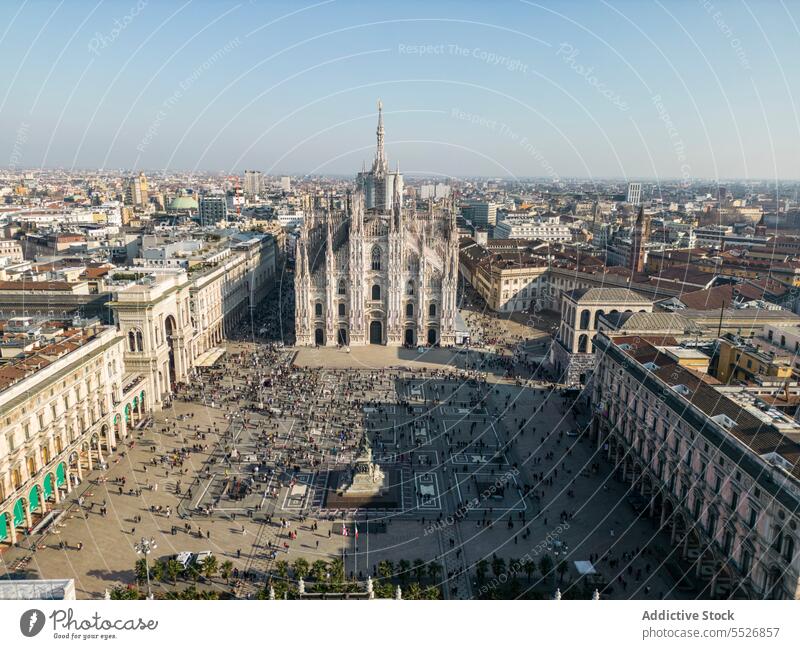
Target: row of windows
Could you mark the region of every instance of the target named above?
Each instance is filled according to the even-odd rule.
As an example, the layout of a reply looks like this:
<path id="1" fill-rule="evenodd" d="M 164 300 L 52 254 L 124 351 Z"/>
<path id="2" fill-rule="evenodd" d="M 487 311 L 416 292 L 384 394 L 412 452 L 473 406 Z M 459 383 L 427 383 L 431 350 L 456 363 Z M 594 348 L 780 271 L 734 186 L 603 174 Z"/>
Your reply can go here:
<path id="1" fill-rule="evenodd" d="M 415 309 L 414 304 L 409 302 L 405 307 L 405 313 L 406 317 L 413 317 Z M 428 313 L 429 317 L 436 317 L 437 313 L 437 306 L 434 302 L 429 304 Z M 322 317 L 323 313 L 323 305 L 320 301 L 315 304 L 315 317 Z M 344 303 L 340 302 L 338 305 L 338 316 L 346 316 L 346 307 Z"/>
<path id="2" fill-rule="evenodd" d="M 337 290 L 338 295 L 346 295 L 347 291 L 345 279 L 339 279 Z M 407 284 L 406 289 L 406 294 L 412 296 L 416 294 L 414 281 L 410 280 Z M 372 300 L 380 300 L 380 285 L 375 284 L 372 288 Z M 439 288 L 440 284 L 435 277 L 429 283 L 429 287 L 434 288 Z"/>
<path id="3" fill-rule="evenodd" d="M 714 460 L 705 457 L 703 453 L 711 453 L 710 445 L 706 441 L 701 449 L 694 448 L 696 443 L 694 431 L 682 431 L 680 424 L 671 425 L 664 419 L 657 419 L 656 415 L 664 416 L 658 407 L 652 415 L 648 410 L 647 392 L 640 400 L 635 397 L 629 402 L 620 382 L 614 381 L 613 373 L 609 369 L 605 374 L 605 384 L 611 386 L 611 394 L 620 397 L 619 408 L 611 404 L 610 418 L 614 421 L 620 410 L 626 410 L 647 423 L 651 424 L 653 434 L 663 440 L 664 448 L 670 449 L 692 474 L 691 478 L 683 479 L 684 484 L 678 487 L 675 469 L 670 471 L 669 490 L 679 494 L 688 507 L 689 490 L 686 483 L 697 485 L 707 485 L 716 495 L 721 495 L 727 485 L 727 499 L 717 501 L 728 505 L 731 511 L 740 515 L 751 529 L 756 527 L 759 517 L 758 505 L 749 500 L 742 501 L 742 486 L 735 483 L 743 478 L 739 470 L 729 474 L 724 456 L 720 455 Z M 657 474 L 660 478 L 667 463 L 663 454 L 654 452 L 653 444 L 638 437 L 634 440 L 636 427 L 628 423 L 623 429 L 624 436 L 646 462 L 657 460 Z M 696 520 L 700 520 L 706 511 L 705 531 L 713 539 L 718 529 L 719 513 L 707 506 L 701 493 L 696 491 L 693 498 L 692 512 Z M 772 548 L 788 562 L 794 560 L 795 542 L 792 534 L 785 530 L 785 525 L 774 526 L 771 536 Z M 729 531 L 723 530 L 723 552 L 730 553 L 735 538 Z M 750 556 L 746 557 L 743 549 L 741 563 L 744 572 L 749 571 Z M 757 498 L 761 495 L 758 487 L 753 487 L 752 496 Z M 789 528 L 795 529 L 795 521 L 789 521 Z M 709 466 L 715 461 L 719 467 Z M 739 512 L 745 504 L 744 513 Z"/>

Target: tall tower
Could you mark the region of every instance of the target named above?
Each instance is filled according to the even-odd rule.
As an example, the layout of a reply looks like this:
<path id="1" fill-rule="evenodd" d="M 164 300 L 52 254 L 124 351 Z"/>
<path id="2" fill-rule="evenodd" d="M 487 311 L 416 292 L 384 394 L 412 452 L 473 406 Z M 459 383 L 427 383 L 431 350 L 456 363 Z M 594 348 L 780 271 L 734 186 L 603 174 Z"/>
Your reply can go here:
<path id="1" fill-rule="evenodd" d="M 631 246 L 631 269 L 633 273 L 640 273 L 644 272 L 645 264 L 645 257 L 646 249 L 645 244 L 649 238 L 649 218 L 644 215 L 644 208 L 640 205 L 636 220 L 633 228 Z"/>
<path id="2" fill-rule="evenodd" d="M 387 344 L 400 346 L 403 341 L 402 311 L 403 285 L 403 271 L 405 267 L 405 257 L 404 228 L 402 214 L 402 202 L 396 186 L 394 188 L 392 210 L 390 221 L 388 239 L 388 288 L 387 321 Z"/>
<path id="3" fill-rule="evenodd" d="M 332 207 L 329 202 L 327 213 L 326 228 L 326 308 L 326 344 L 329 346 L 335 345 L 337 341 L 335 333 L 335 327 L 337 320 L 336 292 L 337 292 L 338 283 L 333 243 L 334 236 Z"/>
<path id="4" fill-rule="evenodd" d="M 364 196 L 361 191 L 357 191 L 348 202 L 351 206 L 349 217 L 350 221 L 349 238 L 349 276 L 350 284 L 348 293 L 349 297 L 349 344 L 362 345 L 366 343 L 366 336 L 364 306 L 365 302 L 364 285 L 365 259 L 364 244 Z"/>
<path id="5" fill-rule="evenodd" d="M 357 176 L 357 186 L 365 193 L 365 208 L 369 210 L 375 210 L 381 213 L 389 213 L 392 209 L 395 186 L 402 198 L 403 191 L 403 178 L 399 171 L 399 165 L 396 171 L 390 171 L 385 150 L 385 130 L 382 109 L 382 102 L 378 99 L 378 121 L 376 131 L 377 144 L 374 160 L 370 170 L 360 172 Z"/>
<path id="6" fill-rule="evenodd" d="M 440 326 L 441 345 L 453 345 L 456 341 L 455 334 L 457 306 L 456 302 L 458 274 L 458 255 L 459 251 L 458 230 L 456 215 L 455 196 L 452 196 L 447 209 L 442 218 L 447 219 L 445 226 L 446 233 L 442 291 L 442 314 Z"/>
<path id="7" fill-rule="evenodd" d="M 309 260 L 309 228 L 308 223 L 304 222 L 297 245 L 296 258 L 295 291 L 295 329 L 296 345 L 311 345 L 314 341 L 312 335 L 310 303 L 311 295 L 311 276 Z"/>
<path id="8" fill-rule="evenodd" d="M 379 175 L 385 175 L 388 169 L 388 163 L 385 154 L 385 132 L 382 111 L 382 102 L 379 98 L 377 103 L 378 113 L 378 123 L 376 131 L 377 141 L 377 147 L 372 169 L 373 174 Z"/>

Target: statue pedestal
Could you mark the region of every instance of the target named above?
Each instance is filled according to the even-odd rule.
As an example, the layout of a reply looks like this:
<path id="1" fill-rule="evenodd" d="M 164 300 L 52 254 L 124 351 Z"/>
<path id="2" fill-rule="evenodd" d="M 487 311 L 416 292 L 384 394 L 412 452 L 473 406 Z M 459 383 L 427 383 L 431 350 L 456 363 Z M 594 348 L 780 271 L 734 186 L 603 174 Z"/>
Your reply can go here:
<path id="1" fill-rule="evenodd" d="M 325 499 L 326 507 L 335 508 L 395 508 L 400 506 L 401 502 L 400 486 L 402 482 L 399 469 L 390 470 L 385 473 L 380 466 L 372 461 L 372 450 L 366 435 L 362 440 L 358 454 L 350 471 L 331 472 L 328 492 Z"/>
<path id="2" fill-rule="evenodd" d="M 343 497 L 362 497 L 377 496 L 385 494 L 388 490 L 388 486 L 385 474 L 377 465 L 371 464 L 366 471 L 361 471 L 355 470 L 349 475 L 345 472 L 340 478 L 340 483 L 337 489 L 337 493 Z"/>

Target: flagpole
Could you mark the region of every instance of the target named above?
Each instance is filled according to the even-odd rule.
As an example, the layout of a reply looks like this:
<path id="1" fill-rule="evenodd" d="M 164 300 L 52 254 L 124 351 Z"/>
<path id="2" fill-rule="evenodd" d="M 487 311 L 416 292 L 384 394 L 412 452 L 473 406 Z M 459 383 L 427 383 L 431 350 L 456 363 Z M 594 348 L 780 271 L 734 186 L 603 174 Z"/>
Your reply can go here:
<path id="1" fill-rule="evenodd" d="M 358 544 L 357 519 L 357 509 L 354 520 L 354 578 L 358 579 L 357 578 L 358 573 L 357 568 Z"/>

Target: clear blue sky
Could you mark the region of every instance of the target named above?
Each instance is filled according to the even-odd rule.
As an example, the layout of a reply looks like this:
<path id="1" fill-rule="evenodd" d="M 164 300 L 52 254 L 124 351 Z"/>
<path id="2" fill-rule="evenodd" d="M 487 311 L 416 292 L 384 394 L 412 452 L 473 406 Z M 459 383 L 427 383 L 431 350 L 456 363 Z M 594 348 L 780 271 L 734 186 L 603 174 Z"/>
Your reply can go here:
<path id="1" fill-rule="evenodd" d="M 338 0 L 285 2 L 208 0 L 3 0 L 0 11 L 0 164 L 18 168 L 43 166 L 240 171 L 250 167 L 273 173 L 354 173 L 373 155 L 376 98 L 384 99 L 388 157 L 407 173 L 487 176 L 800 178 L 800 6 L 779 0 L 622 2 L 418 1 L 387 2 Z M 413 54 L 414 45 L 429 49 Z"/>

